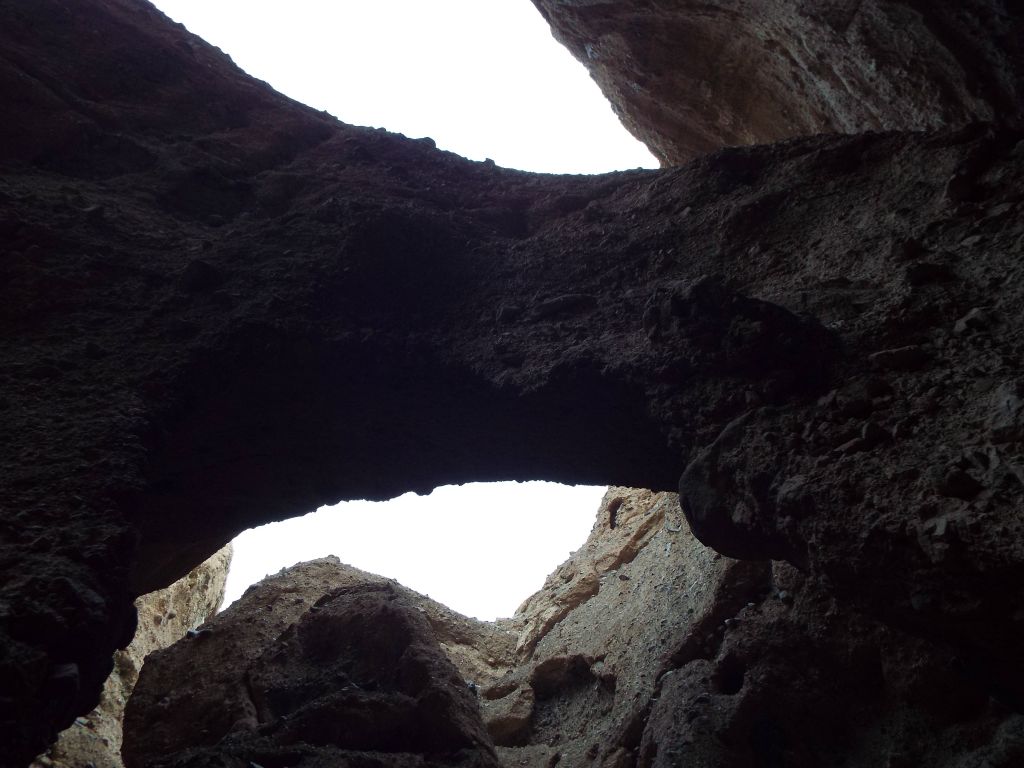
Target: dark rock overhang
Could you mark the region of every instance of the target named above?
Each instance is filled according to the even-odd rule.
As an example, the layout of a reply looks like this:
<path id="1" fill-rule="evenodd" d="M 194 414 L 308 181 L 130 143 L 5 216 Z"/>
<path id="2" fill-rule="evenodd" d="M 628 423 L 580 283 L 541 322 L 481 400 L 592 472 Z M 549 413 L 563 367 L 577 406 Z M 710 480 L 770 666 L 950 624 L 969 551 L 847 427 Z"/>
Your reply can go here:
<path id="1" fill-rule="evenodd" d="M 815 138 L 716 152 L 680 168 L 580 178 L 534 175 L 477 164 L 391 134 L 346 126 L 276 94 L 141 1 L 0 3 L 0 77 L 7 118 L 0 123 L 3 354 L 1 411 L 4 423 L 0 593 L 2 765 L 21 765 L 94 700 L 115 649 L 134 632 L 132 596 L 175 579 L 243 528 L 348 497 L 378 498 L 470 479 L 537 478 L 671 489 L 689 464 L 683 494 L 695 533 L 727 554 L 788 559 L 874 611 L 957 646 L 974 674 L 1017 703 L 1024 689 L 1015 648 L 1020 613 L 1019 354 L 1020 132 L 1004 127 Z M 946 125 L 942 113 L 912 125 Z"/>

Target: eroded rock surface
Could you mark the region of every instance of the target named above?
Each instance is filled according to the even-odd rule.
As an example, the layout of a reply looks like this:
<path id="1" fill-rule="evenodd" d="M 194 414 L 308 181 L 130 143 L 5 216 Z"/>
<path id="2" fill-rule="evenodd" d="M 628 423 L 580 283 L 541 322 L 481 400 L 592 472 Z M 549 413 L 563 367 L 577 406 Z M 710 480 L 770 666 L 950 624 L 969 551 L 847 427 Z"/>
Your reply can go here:
<path id="1" fill-rule="evenodd" d="M 483 711 L 505 765 L 600 765 L 622 751 L 634 754 L 661 673 L 667 668 L 667 658 L 691 635 L 700 635 L 751 600 L 760 600 L 770 590 L 768 564 L 730 561 L 700 544 L 687 530 L 676 495 L 614 487 L 605 494 L 588 541 L 550 576 L 542 589 L 523 604 L 512 619 L 498 622 L 515 630 L 518 636 L 516 666 L 501 680 L 480 692 Z"/>
<path id="2" fill-rule="evenodd" d="M 122 768 L 121 751 L 125 706 L 135 686 L 144 661 L 152 652 L 170 646 L 213 615 L 221 604 L 232 552 L 229 545 L 168 587 L 138 598 L 135 603 L 139 618 L 139 625 L 134 638 L 126 649 L 117 651 L 114 656 L 114 670 L 105 682 L 99 705 L 85 716 L 77 718 L 73 726 L 61 733 L 56 743 L 33 764 L 33 768 L 80 768 L 90 764 L 95 768 Z"/>
<path id="3" fill-rule="evenodd" d="M 157 768 L 161 766 L 217 766 L 249 768 L 250 764 L 302 766 L 498 766 L 465 673 L 487 682 L 514 646 L 505 632 L 459 615 L 389 580 L 342 565 L 335 557 L 297 565 L 249 589 L 234 605 L 199 628 L 196 635 L 150 657 L 126 713 L 124 758 L 127 768 Z M 442 648 L 464 665 L 460 672 Z"/>
<path id="4" fill-rule="evenodd" d="M 346 498 L 382 498 L 452 482 L 509 478 L 625 484 L 680 493 L 697 537 L 728 555 L 782 558 L 802 571 L 821 611 L 836 604 L 928 645 L 943 646 L 973 694 L 956 698 L 1023 708 L 1024 555 L 1021 402 L 1024 147 L 1013 109 L 992 110 L 997 123 L 916 133 L 823 136 L 715 152 L 676 169 L 585 177 L 532 175 L 470 162 L 403 137 L 345 126 L 276 94 L 140 0 L 0 0 L 0 90 L 11 107 L 0 125 L 0 394 L 0 478 L 0 765 L 21 767 L 98 700 L 114 652 L 135 634 L 134 598 L 179 578 L 244 528 Z M 1019 63 L 1016 14 L 987 15 L 968 2 L 963 52 L 982 39 L 984 56 L 957 60 L 974 81 L 1007 93 L 995 53 Z M 775 19 L 816 51 L 828 37 L 806 9 Z M 906 82 L 925 95 L 943 87 L 959 105 L 964 88 L 930 65 Z M 858 104 L 881 105 L 904 56 L 898 53 Z M 879 13 L 905 13 L 905 3 L 864 4 L 849 29 L 867 31 Z M 986 114 L 987 95 L 976 110 L 920 114 L 929 126 Z M 560 4 L 569 12 L 611 7 L 589 2 Z M 825 614 L 805 642 L 823 643 Z M 918 22 L 907 27 L 912 51 L 923 33 Z M 767 634 L 735 654 L 753 658 Z M 648 125 L 671 145 L 674 128 Z M 558 675 L 583 675 L 573 660 Z M 848 65 L 871 68 L 855 51 Z"/>
<path id="5" fill-rule="evenodd" d="M 417 764 L 410 754 L 355 756 L 327 740 L 350 746 L 362 739 L 379 739 L 393 750 L 425 748 L 408 742 L 426 715 L 407 703 L 391 706 L 393 617 L 382 619 L 383 604 L 407 606 L 417 617 L 416 635 L 445 652 L 459 673 L 453 680 L 462 706 L 436 708 L 427 722 L 439 734 L 469 727 L 478 745 L 490 737 L 502 766 L 765 766 L 878 765 L 1015 766 L 1024 756 L 1024 719 L 949 646 L 864 613 L 790 565 L 728 559 L 701 545 L 685 527 L 675 494 L 610 488 L 588 539 L 511 618 L 488 623 L 467 619 L 388 580 L 325 559 L 296 566 L 251 589 L 242 602 L 206 625 L 203 639 L 183 641 L 152 659 L 131 703 L 126 757 L 130 766 L 314 765 L 330 756 L 335 765 Z M 359 624 L 338 623 L 327 607 L 340 595 L 358 596 Z M 434 756 L 426 764 L 445 765 L 450 758 Z"/>
<path id="6" fill-rule="evenodd" d="M 721 147 L 770 142 L 817 133 L 925 129 L 986 120 L 1020 121 L 1024 115 L 1024 18 L 1015 4 L 989 0 L 905 0 L 729 0 L 595 1 L 533 0 L 557 36 L 590 71 L 623 122 L 665 165 L 675 165 Z"/>

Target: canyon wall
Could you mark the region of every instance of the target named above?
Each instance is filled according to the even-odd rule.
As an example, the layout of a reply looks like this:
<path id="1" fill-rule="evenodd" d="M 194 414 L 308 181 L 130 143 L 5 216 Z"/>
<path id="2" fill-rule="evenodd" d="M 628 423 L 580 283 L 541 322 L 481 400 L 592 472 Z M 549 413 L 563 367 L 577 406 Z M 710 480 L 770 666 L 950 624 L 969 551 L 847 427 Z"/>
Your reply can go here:
<path id="1" fill-rule="evenodd" d="M 178 579 L 244 528 L 346 498 L 380 498 L 466 480 L 543 479 L 677 490 L 695 537 L 727 557 L 786 563 L 810 583 L 821 622 L 792 643 L 818 642 L 853 614 L 943 651 L 969 705 L 1019 710 L 1024 697 L 1021 503 L 1024 423 L 1021 388 L 1024 137 L 1013 110 L 977 110 L 993 123 L 948 127 L 973 116 L 959 87 L 944 87 L 948 48 L 920 44 L 904 90 L 947 94 L 918 102 L 911 125 L 935 130 L 812 137 L 712 152 L 679 167 L 590 177 L 535 175 L 474 163 L 394 134 L 347 126 L 275 93 L 141 0 L 0 0 L 0 90 L 8 107 L 0 124 L 0 418 L 10 439 L 0 442 L 0 763 L 21 768 L 97 702 L 115 650 L 129 644 L 136 627 L 134 598 Z M 969 5 L 973 36 L 1020 66 L 1005 30 L 1021 19 L 994 2 Z M 987 53 L 959 65 L 999 91 L 1005 81 Z M 740 660 L 771 656 L 767 634 L 733 650 Z M 564 18 L 605 4 L 576 2 L 547 9 L 553 24 Z M 888 91 L 862 88 L 856 100 L 884 114 Z M 817 29 L 813 16 L 779 13 L 775 26 Z M 665 147 L 694 147 L 650 121 Z M 661 705 L 650 715 L 668 729 L 678 713 Z M 825 654 L 820 678 L 847 682 Z M 923 693 L 910 706 L 928 709 L 934 698 Z M 755 739 L 779 743 L 774 725 Z M 740 140 L 722 130 L 715 146 Z M 807 105 L 821 96 L 809 80 Z"/>
<path id="2" fill-rule="evenodd" d="M 1024 757 L 1024 716 L 982 689 L 944 643 L 928 640 L 855 609 L 788 564 L 731 560 L 700 544 L 687 529 L 676 495 L 612 487 L 604 497 L 590 537 L 511 618 L 491 623 L 468 619 L 385 578 L 355 570 L 332 558 L 296 565 L 250 589 L 241 601 L 150 661 L 128 708 L 125 760 L 129 768 L 246 768 L 256 765 L 352 765 L 371 766 L 483 764 L 533 768 L 563 766 L 823 766 L 1014 766 Z M 457 714 L 438 704 L 432 720 L 416 712 L 430 696 L 460 701 Z M 402 672 L 423 657 L 425 647 L 448 658 L 418 675 Z M 429 743 L 417 736 L 419 720 L 463 741 Z M 336 605 L 360 600 L 357 622 Z"/>
<path id="3" fill-rule="evenodd" d="M 62 732 L 53 746 L 33 762 L 32 768 L 79 768 L 90 765 L 94 768 L 123 768 L 121 753 L 125 706 L 135 687 L 145 660 L 154 651 L 170 646 L 213 616 L 221 605 L 233 548 L 228 545 L 168 587 L 138 598 L 134 603 L 139 616 L 139 627 L 130 645 L 114 654 L 114 669 L 104 684 L 99 705 L 83 717 L 78 717 L 70 728 Z"/>
<path id="4" fill-rule="evenodd" d="M 1024 37 L 1020 11 L 1012 3 L 983 0 L 815 0 L 624 0 L 533 0 L 556 36 L 590 71 L 624 124 L 666 165 L 676 165 L 723 146 L 765 143 L 816 133 L 915 130 L 962 125 L 978 121 L 1020 121 L 1024 115 Z"/>

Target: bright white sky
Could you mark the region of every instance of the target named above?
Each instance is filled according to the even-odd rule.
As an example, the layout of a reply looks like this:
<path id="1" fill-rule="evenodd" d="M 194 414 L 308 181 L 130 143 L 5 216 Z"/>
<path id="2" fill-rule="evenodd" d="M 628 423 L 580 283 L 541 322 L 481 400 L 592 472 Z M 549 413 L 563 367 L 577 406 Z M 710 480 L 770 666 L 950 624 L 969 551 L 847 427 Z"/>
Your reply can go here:
<path id="1" fill-rule="evenodd" d="M 512 615 L 520 603 L 543 585 L 546 576 L 584 542 L 595 520 L 604 487 L 574 487 L 542 482 L 514 483 L 509 482 L 440 487 L 427 497 L 409 493 L 388 502 L 355 501 L 324 508 L 305 516 L 249 530 L 236 538 L 234 559 L 229 573 L 225 606 L 241 595 L 247 586 L 280 569 L 302 561 L 334 554 L 346 563 L 371 572 L 386 575 L 466 615 L 485 620 Z"/>
<path id="2" fill-rule="evenodd" d="M 648 149 L 626 132 L 584 67 L 551 37 L 549 28 L 529 0 L 155 0 L 158 8 L 231 56 L 240 67 L 289 96 L 353 124 L 380 127 L 412 137 L 431 136 L 439 147 L 479 161 L 489 157 L 504 167 L 550 173 L 596 173 L 640 167 L 658 167 Z"/>
<path id="3" fill-rule="evenodd" d="M 353 124 L 380 127 L 415 138 L 429 136 L 442 148 L 475 160 L 492 159 L 501 166 L 548 173 L 595 173 L 658 165 L 647 149 L 626 132 L 584 67 L 553 39 L 546 23 L 528 0 L 155 0 L 155 6 L 231 56 L 240 67 L 293 98 Z M 487 620 L 510 615 L 588 535 L 604 489 L 537 483 L 499 483 L 440 488 L 426 498 L 409 494 L 386 503 L 352 502 L 246 532 L 237 538 L 225 606 L 238 597 L 248 585 L 293 563 L 333 554 L 349 564 L 393 578 L 465 614 Z"/>

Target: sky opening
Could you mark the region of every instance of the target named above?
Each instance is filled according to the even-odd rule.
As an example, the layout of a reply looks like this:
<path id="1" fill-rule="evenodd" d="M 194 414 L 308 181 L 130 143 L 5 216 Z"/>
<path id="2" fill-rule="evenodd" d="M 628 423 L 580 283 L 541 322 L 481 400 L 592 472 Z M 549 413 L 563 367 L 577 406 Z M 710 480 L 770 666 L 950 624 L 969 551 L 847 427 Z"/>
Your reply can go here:
<path id="1" fill-rule="evenodd" d="M 641 167 L 656 168 L 657 163 L 646 147 L 628 134 L 583 66 L 552 38 L 548 26 L 529 0 L 206 0 L 156 0 L 156 7 L 226 53 L 244 70 L 292 98 L 327 112 L 350 124 L 380 127 L 415 138 L 432 137 L 440 148 L 477 160 L 492 159 L 500 166 L 547 173 L 597 173 Z"/>
<path id="2" fill-rule="evenodd" d="M 553 39 L 547 25 L 528 0 L 155 0 L 159 9 L 232 57 L 238 66 L 286 95 L 351 124 L 379 127 L 414 138 L 431 137 L 438 147 L 474 160 L 491 159 L 501 166 L 545 173 L 597 173 L 658 165 L 648 149 L 627 133 L 584 67 Z M 492 483 L 440 488 L 424 498 L 409 494 L 385 503 L 350 502 L 240 534 L 236 541 L 225 606 L 263 576 L 302 561 L 335 553 L 343 562 L 393 578 L 463 613 L 487 620 L 512 614 L 520 602 L 542 586 L 545 577 L 587 538 L 604 489 L 539 483 Z"/>
<path id="3" fill-rule="evenodd" d="M 387 502 L 354 501 L 322 508 L 311 514 L 246 531 L 237 537 L 224 602 L 225 607 L 240 596 L 249 585 L 298 562 L 333 555 L 350 565 L 389 577 L 468 616 L 486 620 L 513 615 L 519 604 L 542 586 L 546 577 L 586 540 L 595 520 L 605 488 L 538 482 L 499 482 L 438 487 L 427 497 L 409 493 Z"/>

